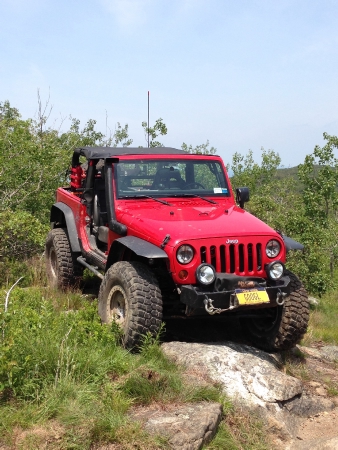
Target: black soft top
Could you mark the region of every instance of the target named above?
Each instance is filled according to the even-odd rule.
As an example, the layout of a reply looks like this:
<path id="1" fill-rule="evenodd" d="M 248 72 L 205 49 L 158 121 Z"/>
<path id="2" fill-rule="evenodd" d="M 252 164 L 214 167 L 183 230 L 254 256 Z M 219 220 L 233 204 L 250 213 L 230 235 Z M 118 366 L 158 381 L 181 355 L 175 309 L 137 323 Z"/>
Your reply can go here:
<path id="1" fill-rule="evenodd" d="M 179 154 L 189 154 L 183 150 L 167 147 L 139 148 L 141 147 L 79 147 L 74 150 L 74 153 L 85 156 L 88 159 L 104 159 L 111 158 L 124 155 L 138 155 Z"/>

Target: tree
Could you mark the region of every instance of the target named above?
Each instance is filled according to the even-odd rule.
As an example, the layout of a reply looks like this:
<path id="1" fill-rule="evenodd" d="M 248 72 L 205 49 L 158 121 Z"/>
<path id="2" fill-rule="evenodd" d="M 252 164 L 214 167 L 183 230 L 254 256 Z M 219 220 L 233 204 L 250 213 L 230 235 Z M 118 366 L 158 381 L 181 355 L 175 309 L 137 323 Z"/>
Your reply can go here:
<path id="1" fill-rule="evenodd" d="M 326 253 L 327 266 L 329 265 L 331 279 L 333 276 L 334 266 L 338 258 L 338 244 L 337 240 L 338 230 L 338 219 L 337 215 L 338 203 L 338 161 L 334 154 L 334 150 L 338 148 L 338 137 L 329 135 L 325 133 L 322 135 L 327 142 L 323 147 L 316 146 L 312 154 L 306 156 L 304 163 L 298 166 L 298 176 L 304 185 L 303 198 L 306 216 L 312 224 L 313 231 L 310 240 L 312 245 L 320 244 L 322 251 Z"/>
<path id="2" fill-rule="evenodd" d="M 188 145 L 185 143 L 182 144 L 181 148 L 188 153 L 206 154 L 210 154 L 211 155 L 215 154 L 217 150 L 213 146 L 209 148 L 209 140 L 207 140 L 206 143 L 201 144 L 194 147 L 192 145 Z"/>
<path id="3" fill-rule="evenodd" d="M 257 192 L 274 178 L 281 161 L 280 155 L 273 150 L 265 150 L 262 146 L 261 150 L 262 154 L 261 159 L 262 160 L 260 165 L 254 161 L 252 149 L 248 151 L 247 155 L 243 155 L 237 152 L 233 156 L 231 165 L 229 167 L 233 173 L 232 180 L 233 185 L 235 188 L 244 186 L 249 187 L 251 194 L 253 194 Z"/>
<path id="4" fill-rule="evenodd" d="M 336 217 L 338 204 L 338 193 L 337 189 L 338 179 L 338 161 L 334 155 L 334 149 L 338 149 L 338 137 L 329 135 L 326 133 L 322 134 L 327 143 L 322 147 L 317 145 L 312 154 L 306 156 L 304 163 L 298 166 L 298 175 L 304 186 L 304 190 L 303 197 L 307 215 L 311 218 L 319 221 L 324 225 L 330 217 Z"/>
<path id="5" fill-rule="evenodd" d="M 250 212 L 274 228 L 300 242 L 304 245 L 304 251 L 289 252 L 287 260 L 287 267 L 298 275 L 310 291 L 322 294 L 332 286 L 332 276 L 330 272 L 330 253 L 333 247 L 329 248 L 328 243 L 335 242 L 336 228 L 332 225 L 330 236 L 329 229 L 324 227 L 322 222 L 315 220 L 309 213 L 303 194 L 299 191 L 296 180 L 289 178 L 278 179 L 276 176 L 278 167 L 280 163 L 280 156 L 272 150 L 266 151 L 262 150 L 262 161 L 260 165 L 254 161 L 252 151 L 249 151 L 247 155 L 235 154 L 230 167 L 234 174 L 231 181 L 234 187 L 246 186 L 250 188 L 250 201 L 246 207 Z M 307 170 L 313 169 L 313 165 L 307 165 Z M 308 163 L 309 157 L 304 160 Z M 333 271 L 333 262 L 331 266 Z"/>
<path id="6" fill-rule="evenodd" d="M 157 119 L 154 126 L 149 128 L 147 122 L 142 122 L 142 126 L 144 130 L 145 136 L 146 141 L 148 142 L 148 135 L 149 133 L 150 141 L 150 147 L 161 147 L 164 145 L 155 139 L 160 135 L 162 136 L 167 134 L 167 127 L 163 122 L 163 118 L 158 118 L 160 119 Z"/>

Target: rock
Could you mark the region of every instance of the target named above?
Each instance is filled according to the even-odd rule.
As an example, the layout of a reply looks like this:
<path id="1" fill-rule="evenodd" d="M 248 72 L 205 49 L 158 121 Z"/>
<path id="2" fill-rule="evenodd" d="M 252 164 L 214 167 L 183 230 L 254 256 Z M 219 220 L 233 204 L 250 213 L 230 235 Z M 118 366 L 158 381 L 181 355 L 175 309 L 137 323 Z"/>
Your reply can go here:
<path id="1" fill-rule="evenodd" d="M 323 358 L 333 362 L 338 361 L 338 346 L 326 346 L 321 348 L 320 352 L 323 356 Z"/>
<path id="2" fill-rule="evenodd" d="M 218 403 L 201 402 L 197 403 L 185 404 L 181 406 L 167 406 L 165 410 L 159 408 L 155 406 L 149 407 L 139 407 L 134 409 L 131 413 L 131 419 L 139 421 L 143 424 L 145 430 L 152 434 L 166 436 L 171 447 L 176 450 L 199 450 L 212 439 L 216 432 L 222 416 L 222 406 Z"/>
<path id="3" fill-rule="evenodd" d="M 165 353 L 179 363 L 189 367 L 202 367 L 208 370 L 210 378 L 217 383 L 221 383 L 224 391 L 229 397 L 251 405 L 265 406 L 267 402 L 275 403 L 279 401 L 286 401 L 302 393 L 303 387 L 301 381 L 286 375 L 277 369 L 275 360 L 271 355 L 250 346 L 226 342 L 219 344 L 200 344 L 192 343 L 173 342 L 163 344 L 162 347 Z"/>
<path id="4" fill-rule="evenodd" d="M 301 441 L 295 442 L 287 449 L 292 450 L 337 450 L 338 448 L 338 437 L 334 437 L 332 438 L 323 438 L 315 439 L 303 442 Z"/>
<path id="5" fill-rule="evenodd" d="M 324 398 L 316 396 L 309 396 L 304 394 L 284 403 L 284 408 L 294 415 L 301 417 L 309 417 L 325 411 L 329 411 L 335 409 L 335 404 L 331 400 Z"/>
<path id="6" fill-rule="evenodd" d="M 332 362 L 338 361 L 338 346 L 324 346 L 319 349 L 311 348 L 309 347 L 299 346 L 299 349 L 304 353 L 312 357 L 319 359 L 325 359 Z"/>
<path id="7" fill-rule="evenodd" d="M 298 424 L 296 417 L 290 417 L 290 413 L 284 404 L 302 395 L 303 386 L 301 381 L 285 374 L 278 370 L 278 361 L 272 356 L 261 350 L 245 345 L 228 342 L 213 344 L 206 344 L 175 342 L 162 344 L 163 351 L 176 362 L 190 369 L 207 371 L 211 380 L 220 384 L 224 392 L 236 403 L 252 410 L 264 417 L 272 430 L 278 432 L 280 438 L 286 440 L 295 434 Z"/>
<path id="8" fill-rule="evenodd" d="M 319 305 L 319 300 L 314 297 L 310 296 L 308 296 L 308 300 L 310 304 L 310 305 L 317 306 Z"/>
<path id="9" fill-rule="evenodd" d="M 323 358 L 322 357 L 321 352 L 317 349 L 309 347 L 302 346 L 298 346 L 302 353 L 305 353 L 303 354 L 319 359 Z"/>

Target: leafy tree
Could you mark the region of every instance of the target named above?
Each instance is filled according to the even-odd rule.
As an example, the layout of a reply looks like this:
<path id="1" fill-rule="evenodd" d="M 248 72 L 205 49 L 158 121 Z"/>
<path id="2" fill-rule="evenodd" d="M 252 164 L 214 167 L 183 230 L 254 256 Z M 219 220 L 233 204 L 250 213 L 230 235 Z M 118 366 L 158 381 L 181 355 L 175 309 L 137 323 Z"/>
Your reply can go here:
<path id="1" fill-rule="evenodd" d="M 303 197 L 307 215 L 311 218 L 318 220 L 324 225 L 329 217 L 336 216 L 338 204 L 338 193 L 337 189 L 338 179 L 338 160 L 334 154 L 335 149 L 338 149 L 338 137 L 323 133 L 324 139 L 328 142 L 322 147 L 316 146 L 313 153 L 306 156 L 304 163 L 298 166 L 298 175 L 304 185 L 304 190 Z"/>
<path id="2" fill-rule="evenodd" d="M 333 226 L 330 233 L 328 228 L 323 228 L 323 223 L 310 216 L 304 197 L 298 188 L 297 181 L 292 178 L 277 179 L 276 175 L 280 160 L 279 155 L 271 150 L 267 152 L 262 149 L 262 164 L 255 163 L 251 150 L 244 156 L 236 153 L 230 166 L 233 172 L 232 183 L 234 187 L 246 186 L 250 188 L 250 201 L 246 206 L 248 210 L 273 228 L 298 241 L 304 245 L 304 251 L 289 252 L 287 266 L 300 277 L 310 291 L 315 293 L 322 294 L 332 286 L 332 274 L 330 274 L 330 250 L 328 246 L 329 242 L 335 242 L 334 235 L 337 231 Z"/>
<path id="3" fill-rule="evenodd" d="M 262 160 L 260 165 L 254 161 L 252 149 L 248 151 L 247 155 L 243 155 L 237 152 L 233 155 L 232 162 L 229 167 L 233 173 L 232 182 L 234 187 L 248 186 L 252 195 L 272 181 L 276 174 L 277 170 L 280 165 L 281 161 L 280 155 L 273 150 L 266 151 L 263 147 L 261 148 L 262 154 L 261 158 Z"/>
<path id="4" fill-rule="evenodd" d="M 338 245 L 337 241 L 338 229 L 337 211 L 338 207 L 338 160 L 334 154 L 335 149 L 338 149 L 338 137 L 323 133 L 324 139 L 328 142 L 322 147 L 316 146 L 312 154 L 306 156 L 304 163 L 298 166 L 298 174 L 300 179 L 304 185 L 303 199 L 306 216 L 311 223 L 313 230 L 311 235 L 312 239 L 311 245 L 320 245 L 322 253 L 326 255 L 326 266 L 330 268 L 330 276 L 333 278 L 334 266 L 338 258 Z"/>
<path id="5" fill-rule="evenodd" d="M 167 127 L 163 122 L 163 118 L 158 118 L 160 119 L 157 119 L 154 126 L 149 128 L 147 122 L 142 122 L 142 126 L 144 130 L 145 136 L 146 141 L 148 142 L 148 133 L 150 138 L 150 142 L 149 146 L 152 147 L 161 147 L 164 145 L 155 139 L 160 135 L 162 136 L 167 134 Z"/>
<path id="6" fill-rule="evenodd" d="M 209 148 L 209 140 L 207 140 L 206 143 L 201 144 L 194 147 L 192 145 L 188 145 L 185 143 L 182 144 L 181 148 L 188 153 L 207 154 L 214 155 L 217 151 L 215 147 L 213 147 L 213 146 Z"/>

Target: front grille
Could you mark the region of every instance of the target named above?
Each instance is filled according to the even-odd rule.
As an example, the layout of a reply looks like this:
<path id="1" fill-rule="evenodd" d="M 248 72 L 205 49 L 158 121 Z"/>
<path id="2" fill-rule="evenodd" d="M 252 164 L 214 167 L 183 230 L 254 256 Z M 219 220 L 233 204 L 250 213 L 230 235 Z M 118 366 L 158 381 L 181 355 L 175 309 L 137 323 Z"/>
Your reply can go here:
<path id="1" fill-rule="evenodd" d="M 262 246 L 260 243 L 256 244 L 248 243 L 250 244 L 234 244 L 217 246 L 213 245 L 209 247 L 205 246 L 200 247 L 200 253 L 201 263 L 210 263 L 216 270 L 216 272 L 229 273 L 234 273 L 243 275 L 262 271 Z"/>

